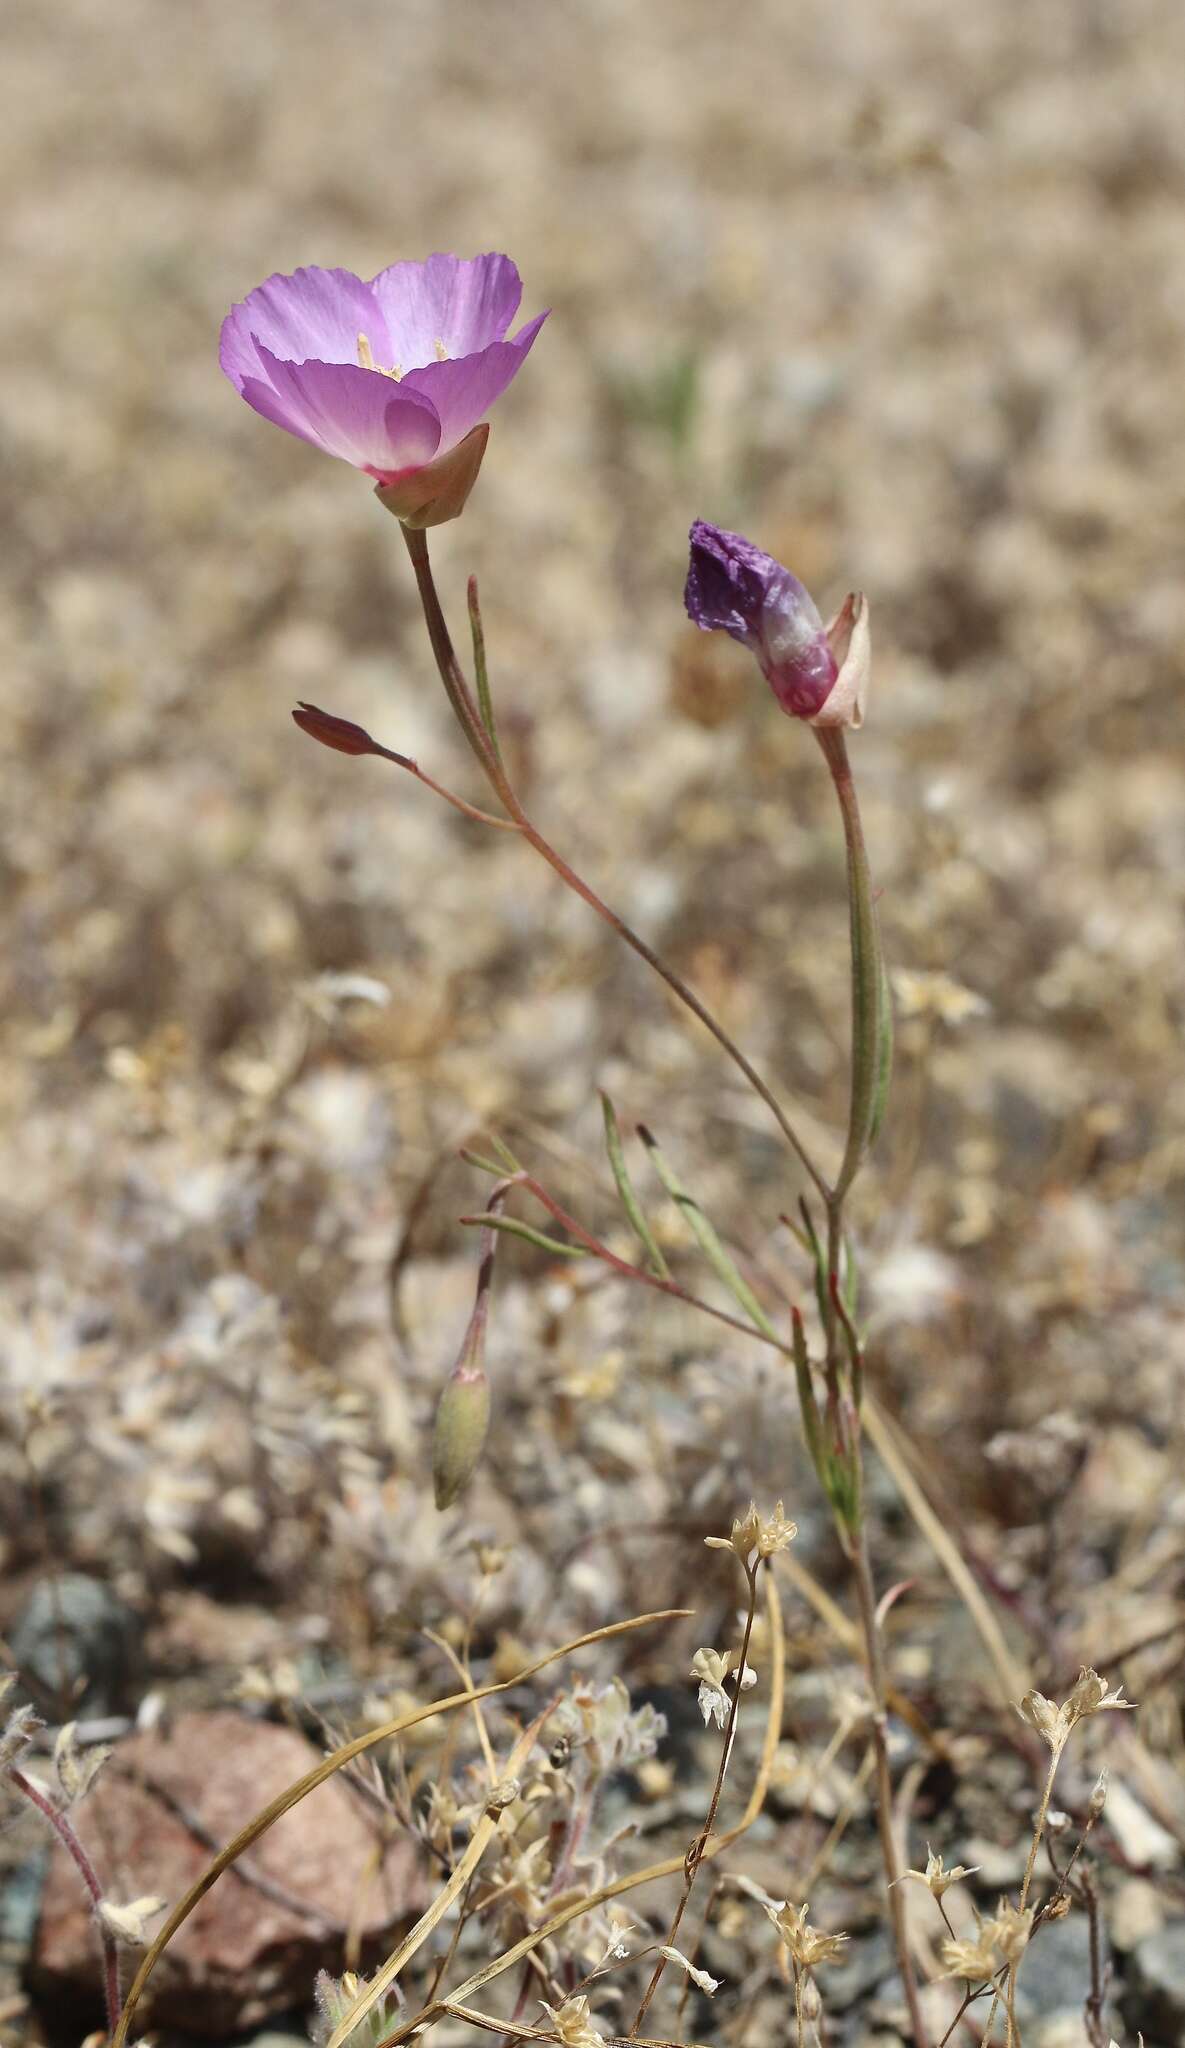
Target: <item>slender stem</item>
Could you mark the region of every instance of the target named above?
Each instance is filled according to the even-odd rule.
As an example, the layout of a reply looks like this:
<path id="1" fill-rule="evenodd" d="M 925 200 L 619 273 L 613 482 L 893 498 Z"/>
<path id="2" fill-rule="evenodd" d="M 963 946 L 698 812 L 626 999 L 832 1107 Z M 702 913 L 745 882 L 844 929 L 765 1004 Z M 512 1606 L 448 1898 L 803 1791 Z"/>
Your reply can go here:
<path id="1" fill-rule="evenodd" d="M 874 1702 L 872 1737 L 876 1759 L 877 1787 L 877 1817 L 890 1914 L 900 1973 L 910 2019 L 914 2048 L 927 2048 L 927 2036 L 922 2017 L 917 1984 L 908 1943 L 903 1892 L 892 1817 L 892 1787 L 887 1744 L 887 1682 L 866 1533 L 862 1525 L 851 1558 L 859 1605 L 869 1682 Z"/>
<path id="2" fill-rule="evenodd" d="M 689 1903 L 696 1876 L 711 1838 L 735 1737 L 740 1701 L 756 1610 L 756 1574 L 754 1570 L 748 1580 L 748 1607 L 734 1689 L 718 1768 L 704 1827 L 689 1849 L 684 1866 L 684 1888 L 667 1934 L 665 1947 L 674 1948 L 681 1923 Z M 630 2030 L 630 2040 L 635 2039 L 664 1973 L 667 1958 L 660 1954 Z"/>
<path id="3" fill-rule="evenodd" d="M 1020 1895 L 1019 1910 L 1024 1912 L 1051 1801 L 1054 1784 L 1063 1744 L 1053 1750 L 1045 1781 L 1026 1864 Z M 1005 2009 L 1007 2032 L 1007 2048 L 1012 2048 L 1016 2038 L 1014 2001 L 1020 1962 L 1019 1958 L 1008 1967 L 1005 2001 Z M 998 1992 L 989 2019 L 989 2028 L 999 2000 Z"/>
<path id="4" fill-rule="evenodd" d="M 842 816 L 847 856 L 852 978 L 851 1081 L 847 1142 L 833 1193 L 833 1206 L 841 1205 L 874 1134 L 880 1090 L 887 1084 L 887 1050 L 884 1036 L 889 1023 L 873 886 L 856 791 L 842 728 L 819 727 L 815 731 L 831 773 Z"/>
<path id="5" fill-rule="evenodd" d="M 1025 1869 L 1020 1896 L 1020 1911 L 1024 1911 L 1045 1826 L 1060 1758 L 1061 1750 L 1060 1746 L 1053 1751 L 1046 1778 Z"/>
<path id="6" fill-rule="evenodd" d="M 416 577 L 432 649 L 444 687 L 466 737 L 486 775 L 518 829 L 567 887 L 577 895 L 654 971 L 712 1035 L 770 1111 L 791 1148 L 825 1201 L 828 1197 L 828 1186 L 769 1086 L 718 1021 L 681 977 L 584 881 L 532 823 L 520 803 L 497 756 L 456 657 L 433 578 L 425 531 L 402 529 Z"/>
<path id="7" fill-rule="evenodd" d="M 10 1766 L 7 1772 L 8 1779 L 38 1811 L 51 1827 L 74 1863 L 91 1899 L 95 1925 L 101 1943 L 104 1973 L 104 1987 L 108 2032 L 112 2034 L 120 2018 L 121 2002 L 118 1952 L 115 1939 L 101 1919 L 102 1889 L 93 1866 L 66 1815 L 18 1768 Z"/>

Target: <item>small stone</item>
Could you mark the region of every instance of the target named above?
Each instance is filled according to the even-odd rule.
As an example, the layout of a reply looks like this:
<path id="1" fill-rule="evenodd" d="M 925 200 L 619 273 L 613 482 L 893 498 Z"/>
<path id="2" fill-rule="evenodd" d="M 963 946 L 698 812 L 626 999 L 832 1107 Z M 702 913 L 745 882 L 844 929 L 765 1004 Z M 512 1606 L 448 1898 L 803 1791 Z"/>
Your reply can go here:
<path id="1" fill-rule="evenodd" d="M 194 2036 L 223 2037 L 290 2014 L 310 2002 L 318 1970 L 341 1973 L 346 1924 L 355 1908 L 360 1877 L 370 1866 L 376 1840 L 369 1812 L 339 1775 L 328 1780 L 251 1845 L 241 1864 L 226 1870 L 170 1943 L 147 1987 L 143 2019 Z M 185 1713 L 164 1733 L 139 1733 L 119 1744 L 79 1814 L 79 1828 L 107 1893 L 118 1902 L 153 1892 L 173 1905 L 249 1818 L 319 1762 L 321 1754 L 295 1732 L 227 1711 Z M 59 1847 L 51 1860 L 30 1974 L 31 1987 L 55 2009 L 95 2010 L 98 1993 L 97 1955 L 91 1918 L 74 1866 Z M 426 1896 L 422 1868 L 409 1841 L 396 1839 L 367 1890 L 361 1964 L 364 1971 L 387 1952 L 394 1929 L 418 1912 Z"/>
<path id="2" fill-rule="evenodd" d="M 1185 1921 L 1177 1920 L 1141 1941 L 1135 1949 L 1133 1958 L 1134 1990 L 1124 2002 L 1125 2014 L 1131 2025 L 1144 2031 L 1151 2041 L 1179 2041 L 1185 2026 Z"/>
<path id="3" fill-rule="evenodd" d="M 67 1573 L 38 1582 L 12 1626 L 9 1637 L 13 1661 L 27 1682 L 25 1691 L 41 1713 L 65 1721 L 83 1713 L 100 1716 L 116 1712 L 128 1703 L 139 1663 L 140 1625 L 136 1614 L 102 1581 L 84 1573 Z"/>
<path id="4" fill-rule="evenodd" d="M 1157 1886 L 1146 1878 L 1131 1878 L 1120 1885 L 1107 1911 L 1107 1925 L 1114 1947 L 1125 1954 L 1136 1948 L 1140 1942 L 1161 1930 L 1165 1922 L 1164 1904 Z"/>
<path id="5" fill-rule="evenodd" d="M 1040 1926 L 1025 1953 L 1019 1985 L 1029 2012 L 1040 2019 L 1069 2012 L 1080 2014 L 1090 1988 L 1090 1959 L 1089 1926 L 1084 1912 L 1072 1912 L 1067 1918 Z"/>

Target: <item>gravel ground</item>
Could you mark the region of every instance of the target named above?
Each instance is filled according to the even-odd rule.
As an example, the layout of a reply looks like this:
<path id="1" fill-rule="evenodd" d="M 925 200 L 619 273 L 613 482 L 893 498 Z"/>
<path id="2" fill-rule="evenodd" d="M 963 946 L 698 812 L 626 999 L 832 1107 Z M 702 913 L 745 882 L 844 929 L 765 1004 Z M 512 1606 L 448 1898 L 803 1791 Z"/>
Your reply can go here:
<path id="1" fill-rule="evenodd" d="M 104 1579 L 141 1620 L 143 1657 L 102 1708 L 124 1714 L 148 1685 L 219 1705 L 244 1685 L 439 1687 L 447 1669 L 426 1640 L 473 1601 L 473 1536 L 506 1546 L 474 1636 L 475 1655 L 548 1642 L 667 1600 L 700 1606 L 695 1623 L 605 1647 L 588 1669 L 681 1701 L 690 1651 L 726 1637 L 735 1590 L 699 1546 L 754 1494 L 795 1512 L 804 1564 L 843 1601 L 844 1577 L 798 1443 L 792 1388 L 741 1339 L 517 1244 L 504 1248 L 493 1313 L 494 1427 L 476 1488 L 444 1521 L 430 1507 L 429 1420 L 472 1293 L 479 1182 L 456 1148 L 493 1126 L 581 1217 L 612 1227 L 595 1089 L 656 1128 L 678 1169 L 775 1288 L 802 1295 L 802 1261 L 777 1219 L 802 1190 L 774 1130 L 702 1034 L 518 844 L 492 842 L 405 780 L 309 746 L 287 716 L 297 697 L 323 702 L 468 791 L 466 759 L 434 680 L 398 535 L 359 477 L 263 424 L 217 371 L 224 310 L 270 271 L 503 247 L 551 320 L 505 402 L 468 512 L 434 541 L 443 597 L 462 625 L 465 574 L 479 573 L 495 687 L 517 781 L 555 841 L 706 996 L 833 1159 L 844 1099 L 845 920 L 842 845 L 817 750 L 774 706 L 741 650 L 696 636 L 681 613 L 687 525 L 697 513 L 745 529 L 834 606 L 854 584 L 870 593 L 876 663 L 871 715 L 855 751 L 898 1003 L 899 1065 L 889 1129 L 855 1202 L 878 1387 L 1002 1616 L 1017 1666 L 1057 1694 L 1084 1661 L 1125 1682 L 1141 1713 L 1102 1720 L 1067 1798 L 1110 1759 L 1128 1798 L 1097 1857 L 1132 2030 L 1172 2048 L 1167 1997 L 1124 1958 L 1180 1936 L 1182 1797 L 1183 964 L 1185 587 L 1182 583 L 1185 17 L 1165 0 L 822 5 L 419 0 L 160 7 L 144 0 L 9 0 L 3 21 L 0 672 L 5 941 L 0 951 L 0 1634 L 58 1570 Z M 1034 1799 L 1034 1767 L 941 1564 L 877 1475 L 877 1582 L 911 1581 L 889 1621 L 901 1686 L 966 1748 L 947 1797 L 926 1788 L 912 1834 L 1007 1857 Z M 836 1648 L 792 1594 L 789 1740 L 825 1749 Z M 876 1851 L 859 1818 L 811 1898 L 831 1925 L 873 1926 Z M 829 1814 L 788 1798 L 745 1865 L 780 1897 L 826 1836 Z M 698 2013 L 696 2039 L 742 2044 L 774 1986 Z M 833 2016 L 832 2040 L 879 2042 L 875 1972 Z M 677 1773 L 694 1816 L 709 1762 L 692 1742 Z M 737 1977 L 771 1958 L 749 1928 Z"/>

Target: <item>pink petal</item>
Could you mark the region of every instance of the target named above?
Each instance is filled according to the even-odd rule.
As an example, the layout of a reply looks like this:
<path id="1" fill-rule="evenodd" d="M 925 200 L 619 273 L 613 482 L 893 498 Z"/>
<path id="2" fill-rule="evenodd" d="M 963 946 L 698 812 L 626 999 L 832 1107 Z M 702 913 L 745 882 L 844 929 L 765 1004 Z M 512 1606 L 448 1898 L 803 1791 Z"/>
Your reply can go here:
<path id="1" fill-rule="evenodd" d="M 242 386 L 242 395 L 259 413 L 321 449 L 371 473 L 383 475 L 430 462 L 440 445 L 440 423 L 430 400 L 417 391 L 406 391 L 388 378 L 348 363 L 309 361 L 298 364 L 281 361 L 260 344 L 258 351 L 263 377 L 247 377 Z"/>
<path id="2" fill-rule="evenodd" d="M 376 361 L 386 367 L 389 362 L 389 342 L 381 311 L 369 286 L 347 271 L 306 267 L 289 276 L 277 273 L 250 293 L 243 302 L 232 307 L 221 329 L 220 360 L 223 370 L 241 391 L 245 378 L 260 376 L 257 341 L 283 362 L 358 363 L 358 334 L 366 333 Z"/>
<path id="3" fill-rule="evenodd" d="M 442 452 L 456 444 L 483 418 L 520 369 L 547 314 L 541 314 L 510 341 L 496 341 L 477 353 L 457 359 L 431 363 L 407 373 L 398 388 L 415 390 L 428 398 L 439 416 L 441 428 L 440 448 Z"/>
<path id="4" fill-rule="evenodd" d="M 518 269 L 507 256 L 491 253 L 466 260 L 444 254 L 431 255 L 425 262 L 400 262 L 379 273 L 369 286 L 384 317 L 391 356 L 375 359 L 405 372 L 433 364 L 438 340 L 451 359 L 471 355 L 504 338 L 522 297 Z"/>

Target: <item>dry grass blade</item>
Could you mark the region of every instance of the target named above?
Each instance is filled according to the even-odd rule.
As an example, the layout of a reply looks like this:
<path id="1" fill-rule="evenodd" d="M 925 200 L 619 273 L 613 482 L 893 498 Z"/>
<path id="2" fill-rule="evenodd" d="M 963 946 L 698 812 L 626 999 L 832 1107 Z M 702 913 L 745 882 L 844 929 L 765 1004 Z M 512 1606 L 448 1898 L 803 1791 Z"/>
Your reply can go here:
<path id="1" fill-rule="evenodd" d="M 862 1408 L 862 1424 L 896 1485 L 906 1507 L 925 1536 L 967 1608 L 991 1662 L 1004 1704 L 1010 1704 L 1023 1696 L 1032 1681 L 1010 1649 L 990 1605 L 976 1581 L 959 1548 L 944 1527 L 909 1468 L 897 1427 L 867 1393 Z"/>
<path id="2" fill-rule="evenodd" d="M 340 2048 L 361 2022 L 366 2018 L 399 1975 L 403 1967 L 437 1925 L 456 1898 L 462 1893 L 498 1828 L 504 1806 L 494 1801 L 487 1807 L 446 1885 L 395 1951 L 361 1989 L 356 1999 L 338 2022 L 326 2048 Z M 505 1767 L 504 1779 L 513 1781 L 524 1766 L 539 1730 L 557 1704 L 554 1700 L 525 1729 L 514 1744 Z"/>
<path id="3" fill-rule="evenodd" d="M 447 1998 L 436 2000 L 412 2017 L 405 2019 L 377 2047 L 393 2048 L 514 1965 L 578 1917 L 634 1889 L 684 1872 L 685 1859 L 682 1853 L 623 1877 L 568 1905 L 471 1976 Z M 719 1855 L 750 1828 L 762 1810 L 781 1730 L 784 1699 L 784 1636 L 780 1601 L 772 1569 L 767 1574 L 767 1614 L 770 1630 L 770 1700 L 759 1766 L 750 1796 L 740 1820 L 704 1845 L 702 1862 Z"/>
<path id="4" fill-rule="evenodd" d="M 424 1721 L 516 1687 L 549 1665 L 577 1650 L 651 1624 L 685 1617 L 693 1610 L 660 1610 L 601 1627 L 544 1654 L 510 1679 L 453 1694 L 402 1715 L 362 1735 L 337 1750 L 270 1802 L 219 1852 L 178 1903 L 147 1950 L 129 1990 L 111 2041 L 111 2048 L 125 2048 L 132 2018 L 159 1958 L 192 1911 L 226 1869 L 270 1827 L 331 1776 L 368 1749 Z"/>

